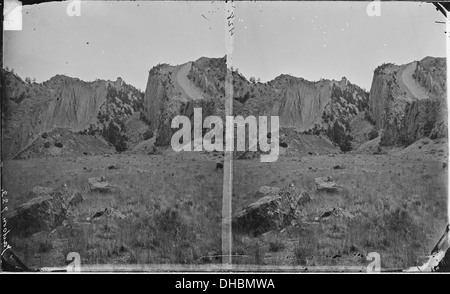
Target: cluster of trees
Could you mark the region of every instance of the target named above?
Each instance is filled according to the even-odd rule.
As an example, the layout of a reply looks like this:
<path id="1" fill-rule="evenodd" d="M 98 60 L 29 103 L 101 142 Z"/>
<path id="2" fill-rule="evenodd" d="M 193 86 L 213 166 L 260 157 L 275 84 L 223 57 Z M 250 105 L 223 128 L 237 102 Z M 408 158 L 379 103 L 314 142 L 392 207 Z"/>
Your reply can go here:
<path id="1" fill-rule="evenodd" d="M 346 133 L 345 128 L 341 126 L 336 120 L 333 125 L 328 127 L 328 131 L 327 129 L 326 134 L 330 139 L 330 140 L 338 145 L 341 150 L 341 151 L 346 152 L 350 151 L 352 149 L 351 144 L 351 142 L 353 139 L 350 135 Z"/>
<path id="2" fill-rule="evenodd" d="M 35 78 L 31 79 L 30 77 L 26 77 L 25 80 L 26 83 L 29 84 L 37 82 L 36 81 L 36 79 Z"/>
<path id="3" fill-rule="evenodd" d="M 116 151 L 121 152 L 125 151 L 127 149 L 126 142 L 128 139 L 123 133 L 122 135 L 121 129 L 112 121 L 110 121 L 107 127 L 103 130 L 102 135 L 105 139 L 115 147 Z"/>
<path id="4" fill-rule="evenodd" d="M 249 81 L 254 84 L 256 83 L 260 83 L 261 79 L 260 81 L 260 78 L 257 78 L 257 79 L 254 77 L 250 77 Z"/>

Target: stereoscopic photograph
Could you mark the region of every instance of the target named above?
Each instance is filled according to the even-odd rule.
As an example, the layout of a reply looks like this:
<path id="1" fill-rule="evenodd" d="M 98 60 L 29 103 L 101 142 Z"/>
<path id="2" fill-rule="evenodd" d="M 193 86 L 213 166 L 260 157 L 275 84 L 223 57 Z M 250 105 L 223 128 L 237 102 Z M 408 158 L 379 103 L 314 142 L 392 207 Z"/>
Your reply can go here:
<path id="1" fill-rule="evenodd" d="M 450 272 L 448 177 L 447 53 L 450 35 L 446 4 L 421 2 L 277 1 L 79 1 L 45 2 L 29 5 L 13 0 L 4 3 L 1 91 L 1 180 L 2 272 L 188 272 L 274 272 L 279 273 L 318 272 L 325 273 L 382 272 Z M 208 288 L 208 284 L 192 285 L 184 281 L 175 288 Z"/>

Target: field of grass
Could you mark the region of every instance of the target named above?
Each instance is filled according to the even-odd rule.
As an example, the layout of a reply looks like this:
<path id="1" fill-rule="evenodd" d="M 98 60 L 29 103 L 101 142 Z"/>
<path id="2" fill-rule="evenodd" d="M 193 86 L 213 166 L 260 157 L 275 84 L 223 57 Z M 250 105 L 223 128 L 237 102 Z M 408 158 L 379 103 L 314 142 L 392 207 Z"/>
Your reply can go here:
<path id="1" fill-rule="evenodd" d="M 19 160 L 7 161 L 4 166 L 3 186 L 8 192 L 11 210 L 27 200 L 26 193 L 36 186 L 56 187 L 65 183 L 81 191 L 85 199 L 71 214 L 70 220 L 52 233 L 43 232 L 26 239 L 17 237 L 11 239 L 13 250 L 29 267 L 36 268 L 64 265 L 68 252 L 79 252 L 82 264 L 198 264 L 221 263 L 221 213 L 223 172 L 215 169 L 215 160 L 198 156 L 124 155 Z M 294 223 L 282 231 L 272 231 L 256 237 L 240 234 L 233 234 L 233 260 L 234 264 L 326 266 L 359 266 L 368 264 L 366 257 L 369 252 L 380 253 L 382 268 L 404 268 L 421 263 L 440 237 L 446 224 L 447 192 L 447 169 L 443 168 L 441 161 L 414 159 L 384 155 L 322 155 L 299 158 L 281 157 L 276 163 L 261 163 L 257 159 L 235 161 L 233 193 L 233 211 L 236 212 L 256 200 L 254 193 L 263 185 L 281 187 L 293 183 L 306 189 L 313 199 L 303 207 Z M 336 193 L 317 192 L 313 179 L 320 176 L 331 176 L 342 188 Z M 89 191 L 88 177 L 103 176 L 116 188 L 111 194 Z M 105 217 L 90 221 L 85 220 L 96 212 L 110 207 L 123 214 L 126 218 Z M 355 218 L 334 216 L 319 222 L 314 220 L 325 211 L 340 207 Z M 343 165 L 344 169 L 332 169 L 335 164 Z M 114 164 L 118 169 L 107 169 Z"/>
<path id="2" fill-rule="evenodd" d="M 253 195 L 259 186 L 266 185 L 281 187 L 293 183 L 306 189 L 313 199 L 302 208 L 299 219 L 290 227 L 281 232 L 272 231 L 257 237 L 246 235 L 234 235 L 234 251 L 247 257 L 235 258 L 234 263 L 273 265 L 336 266 L 355 266 L 368 264 L 366 257 L 369 252 L 376 252 L 380 254 L 382 268 L 389 269 L 405 268 L 422 263 L 441 236 L 447 221 L 447 170 L 443 168 L 441 161 L 422 161 L 390 156 L 358 155 L 339 155 L 335 157 L 324 156 L 306 157 L 300 161 L 285 159 L 269 165 L 256 162 L 239 162 L 235 164 L 235 190 L 240 191 L 234 199 L 235 209 L 240 209 L 257 200 Z M 313 179 L 320 176 L 332 176 L 336 183 L 343 187 L 336 193 L 318 192 Z M 315 221 L 323 212 L 335 208 L 341 208 L 355 217 L 333 216 L 326 220 Z M 335 164 L 344 165 L 344 169 L 332 169 Z"/>
<path id="3" fill-rule="evenodd" d="M 174 159 L 169 162 L 158 156 L 125 156 L 115 155 L 111 157 L 95 156 L 72 159 L 68 158 L 40 159 L 11 161 L 6 164 L 3 182 L 11 201 L 11 208 L 26 201 L 26 192 L 36 185 L 56 187 L 64 183 L 81 191 L 86 199 L 72 211 L 72 219 L 66 226 L 59 228 L 53 233 L 40 233 L 30 238 L 12 238 L 13 251 L 30 267 L 63 266 L 68 252 L 79 252 L 83 264 L 161 264 L 174 263 L 181 264 L 204 263 L 204 256 L 220 254 L 220 239 L 222 179 L 223 173 L 215 171 L 215 162 L 197 161 L 190 160 L 183 162 Z M 113 185 L 118 187 L 111 193 L 90 192 L 87 179 L 93 176 L 104 176 Z M 103 217 L 98 220 L 86 221 L 89 216 L 106 208 L 112 208 L 122 213 L 126 218 Z M 111 170 L 106 167 L 113 164 L 120 168 Z"/>

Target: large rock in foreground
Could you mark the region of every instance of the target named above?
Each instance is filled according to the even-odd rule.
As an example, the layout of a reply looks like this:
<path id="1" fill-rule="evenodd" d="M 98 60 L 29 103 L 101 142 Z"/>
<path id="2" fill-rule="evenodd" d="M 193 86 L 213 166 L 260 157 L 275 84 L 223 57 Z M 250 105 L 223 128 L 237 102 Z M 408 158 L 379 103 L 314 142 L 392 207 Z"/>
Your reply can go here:
<path id="1" fill-rule="evenodd" d="M 76 190 L 64 185 L 56 189 L 41 187 L 34 187 L 33 189 L 29 194 L 32 199 L 26 203 L 18 207 L 7 219 L 8 229 L 10 229 L 11 235 L 29 236 L 30 235 L 42 231 L 49 231 L 61 225 L 67 218 L 67 213 L 71 206 L 79 204 L 83 199 L 82 195 Z"/>
<path id="2" fill-rule="evenodd" d="M 96 191 L 104 193 L 112 192 L 114 188 L 114 187 L 109 184 L 110 183 L 106 181 L 105 177 L 92 177 L 88 179 L 89 185 L 91 191 Z"/>
<path id="3" fill-rule="evenodd" d="M 339 187 L 334 181 L 333 182 L 331 177 L 317 177 L 319 178 L 315 178 L 315 182 L 317 190 L 319 191 L 334 192 L 338 190 Z"/>
<path id="4" fill-rule="evenodd" d="M 261 187 L 255 195 L 263 197 L 251 204 L 241 211 L 235 214 L 232 221 L 233 228 L 233 232 L 242 233 L 248 233 L 254 235 L 259 235 L 265 232 L 276 229 L 281 229 L 290 224 L 294 218 L 296 212 L 302 205 L 311 200 L 309 194 L 301 188 L 292 185 L 282 190 L 278 188 L 265 186 Z"/>

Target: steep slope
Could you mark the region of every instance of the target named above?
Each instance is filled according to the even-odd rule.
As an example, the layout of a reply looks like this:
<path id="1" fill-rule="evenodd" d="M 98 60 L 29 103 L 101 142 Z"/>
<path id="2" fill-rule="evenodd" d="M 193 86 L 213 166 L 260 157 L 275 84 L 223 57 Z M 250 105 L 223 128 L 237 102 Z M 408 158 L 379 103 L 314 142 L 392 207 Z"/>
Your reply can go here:
<path id="1" fill-rule="evenodd" d="M 64 128 L 76 133 L 80 132 L 103 135 L 107 138 L 111 129 L 116 128 L 121 132 L 123 122 L 131 115 L 143 108 L 143 94 L 133 87 L 125 83 L 119 78 L 115 82 L 100 80 L 92 82 L 85 82 L 75 78 L 58 75 L 41 84 L 28 82 L 24 82 L 21 78 L 10 72 L 2 70 L 2 158 L 12 158 L 34 142 L 44 132 L 48 133 L 58 128 Z"/>
<path id="2" fill-rule="evenodd" d="M 408 64 L 404 70 L 403 71 L 401 77 L 401 81 L 403 84 L 409 91 L 414 98 L 418 100 L 425 99 L 429 99 L 428 91 L 423 87 L 419 84 L 417 82 L 414 78 L 413 75 L 414 73 L 417 69 L 417 62 L 413 62 L 413 63 Z"/>
<path id="3" fill-rule="evenodd" d="M 446 90 L 445 73 L 446 67 L 444 58 L 427 57 L 420 61 L 398 66 L 391 64 L 385 64 L 379 67 L 375 71 L 369 99 L 371 117 L 375 123 L 377 130 L 382 132 L 380 144 L 385 146 L 398 145 L 408 145 L 424 137 L 439 138 L 446 137 L 447 130 L 446 121 Z"/>
<path id="4" fill-rule="evenodd" d="M 73 156 L 94 155 L 104 154 L 108 153 L 111 154 L 115 152 L 114 148 L 103 138 L 99 136 L 94 136 L 86 134 L 76 133 L 71 131 L 66 128 L 57 128 L 48 133 L 43 133 L 27 147 L 14 157 L 17 159 L 21 159 L 38 158 L 56 156 L 65 156 L 69 155 Z"/>

